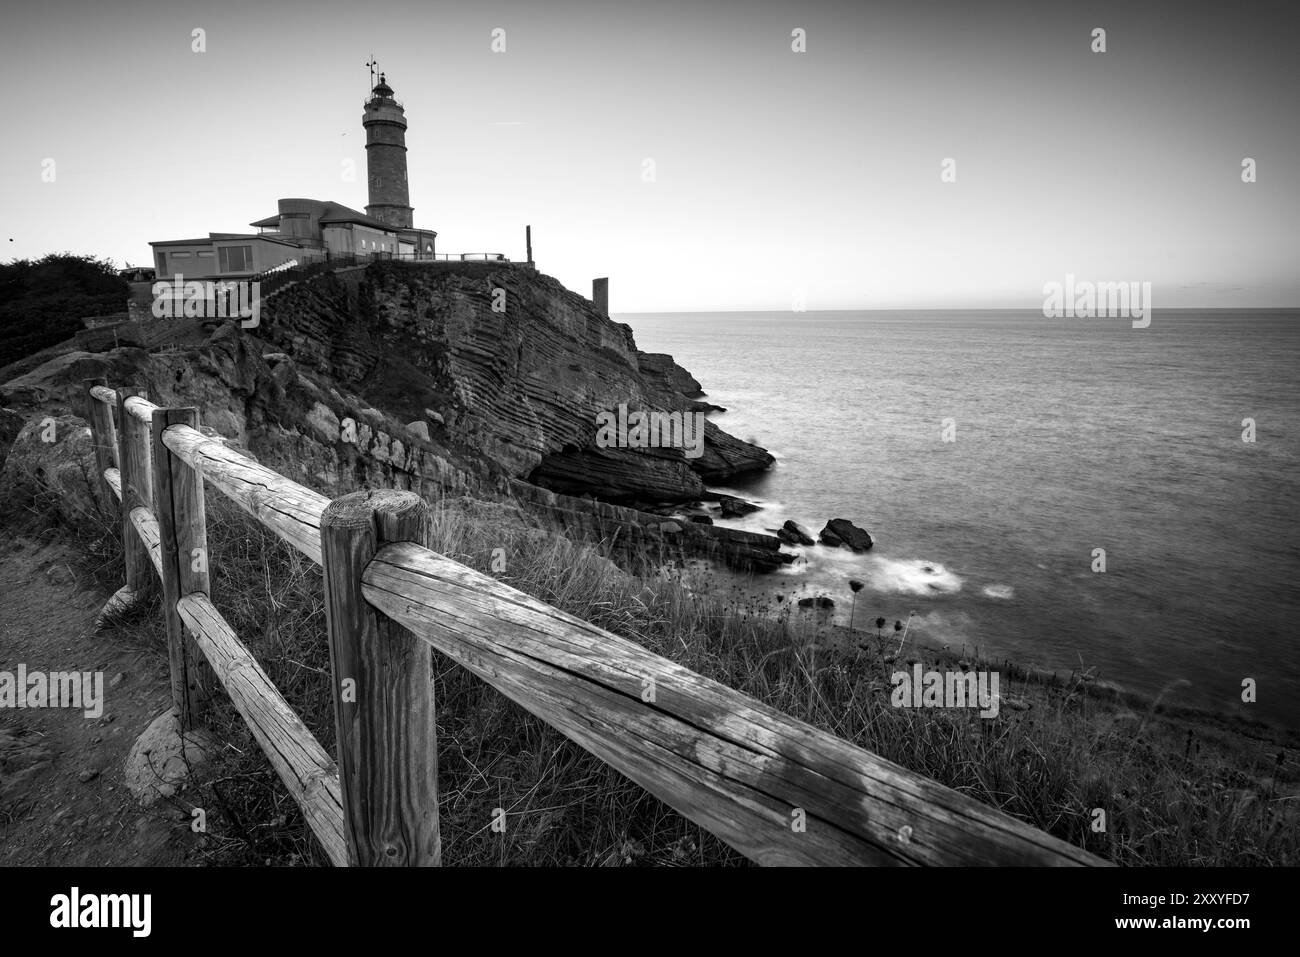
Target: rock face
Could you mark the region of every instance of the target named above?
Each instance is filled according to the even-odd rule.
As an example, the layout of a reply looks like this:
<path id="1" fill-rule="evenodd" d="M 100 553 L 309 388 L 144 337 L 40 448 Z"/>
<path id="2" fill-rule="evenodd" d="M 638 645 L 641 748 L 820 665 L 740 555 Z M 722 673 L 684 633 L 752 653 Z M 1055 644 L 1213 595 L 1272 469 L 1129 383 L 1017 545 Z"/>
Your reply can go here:
<path id="1" fill-rule="evenodd" d="M 865 530 L 858 527 L 848 520 L 836 518 L 829 521 L 819 534 L 822 543 L 834 547 L 846 545 L 855 552 L 863 552 L 868 550 L 874 545 L 871 537 Z"/>
<path id="2" fill-rule="evenodd" d="M 683 398 L 695 400 L 701 398 L 705 395 L 699 382 L 684 369 L 677 365 L 671 355 L 654 353 L 638 353 L 639 360 L 638 365 L 644 377 L 662 391 L 675 393 Z M 632 333 L 631 327 L 621 323 L 630 338 Z"/>
<path id="3" fill-rule="evenodd" d="M 57 483 L 71 513 L 99 507 L 106 492 L 95 481 L 94 453 L 84 421 L 68 413 L 81 409 L 85 379 L 102 376 L 115 386 L 139 385 L 160 406 L 198 406 L 203 427 L 291 479 L 332 497 L 361 487 L 406 489 L 431 497 L 470 495 L 483 500 L 515 499 L 535 513 L 634 556 L 638 547 L 666 557 L 715 557 L 736 568 L 768 571 L 792 560 L 777 538 L 689 520 L 665 521 L 681 502 L 699 502 L 705 477 L 771 460 L 766 453 L 713 429 L 706 430 L 706 455 L 688 465 L 677 450 L 592 449 L 577 444 L 594 422 L 568 408 L 575 395 L 595 403 L 618 397 L 614 384 L 684 410 L 687 400 L 663 383 L 688 390 L 693 379 L 665 357 L 651 357 L 645 377 L 626 328 L 591 315 L 590 305 L 542 276 L 525 282 L 507 268 L 478 263 L 482 274 L 507 282 L 525 308 L 555 312 L 559 319 L 530 319 L 504 344 L 468 327 L 478 320 L 483 276 L 434 268 L 426 284 L 409 285 L 386 264 L 350 274 L 353 286 L 333 275 L 294 287 L 264 304 L 261 327 L 245 331 L 233 322 L 197 322 L 172 334 L 178 348 L 156 353 L 130 346 L 102 353 L 63 351 L 0 386 L 1 425 L 7 433 L 24 423 L 6 463 L 6 481 L 27 481 L 32 495 Z M 426 347 L 416 335 L 434 331 L 413 320 L 432 309 L 444 336 Z M 32 422 L 53 414 L 59 444 L 43 443 Z M 564 379 L 558 358 L 574 359 L 564 390 L 547 388 L 547 376 Z M 561 495 L 523 480 L 537 468 Z M 591 474 L 614 501 L 594 501 Z M 657 516 L 633 507 L 639 500 L 668 510 Z M 487 323 L 504 322 L 483 298 Z M 370 272 L 387 293 L 368 289 Z M 580 467 L 593 467 L 585 482 Z M 741 511 L 755 508 L 734 499 Z"/>
<path id="4" fill-rule="evenodd" d="M 692 400 L 690 404 L 691 411 L 698 411 L 707 413 L 716 412 L 721 413 L 727 411 L 726 408 L 710 403 L 698 400 Z"/>
<path id="5" fill-rule="evenodd" d="M 46 416 L 36 414 L 27 420 L 12 443 L 0 474 L 0 486 L 4 491 L 3 510 L 20 509 L 33 502 L 48 503 L 63 522 L 72 525 L 84 524 L 88 518 L 113 515 L 113 497 L 103 483 L 95 480 L 97 461 L 90 431 L 82 420 L 72 415 Z"/>
<path id="6" fill-rule="evenodd" d="M 671 450 L 652 449 L 640 451 L 611 448 L 600 450 L 585 450 L 547 457 L 527 476 L 530 482 L 561 493 L 573 495 L 592 493 L 603 500 L 621 504 L 633 504 L 650 500 L 681 502 L 697 499 L 705 491 L 703 481 L 695 473 L 679 468 L 680 460 L 671 456 Z M 593 476 L 599 476 L 599 487 L 593 490 Z"/>
<path id="7" fill-rule="evenodd" d="M 598 448 L 596 414 L 625 404 L 628 409 L 689 414 L 701 391 L 698 382 L 666 355 L 639 352 L 629 327 L 597 314 L 590 302 L 537 272 L 494 263 L 382 263 L 345 276 L 325 277 L 284 290 L 264 306 L 260 333 L 303 366 L 329 378 L 407 422 L 433 409 L 444 418 L 451 442 L 491 460 L 506 473 L 567 494 L 589 494 L 611 501 L 651 500 L 684 501 L 698 498 L 704 481 L 716 482 L 768 467 L 774 459 L 764 450 L 735 438 L 706 421 L 703 454 L 688 459 L 681 449 Z"/>
<path id="8" fill-rule="evenodd" d="M 745 474 L 763 470 L 771 466 L 775 460 L 766 450 L 731 436 L 706 419 L 705 424 L 705 442 L 702 456 L 696 459 L 687 460 L 692 468 L 707 482 L 721 483 Z"/>

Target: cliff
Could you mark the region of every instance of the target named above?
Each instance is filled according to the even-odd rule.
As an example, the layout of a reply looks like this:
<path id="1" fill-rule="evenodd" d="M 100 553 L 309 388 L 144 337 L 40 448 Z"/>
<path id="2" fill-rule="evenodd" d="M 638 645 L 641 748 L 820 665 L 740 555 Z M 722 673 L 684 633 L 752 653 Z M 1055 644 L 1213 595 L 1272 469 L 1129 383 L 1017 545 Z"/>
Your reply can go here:
<path id="1" fill-rule="evenodd" d="M 432 497 L 454 495 L 514 501 L 524 521 L 546 520 L 583 537 L 613 542 L 626 554 L 720 558 L 732 567 L 765 570 L 791 560 L 769 536 L 680 521 L 634 507 L 697 502 L 705 484 L 770 464 L 768 453 L 709 426 L 700 458 L 687 459 L 680 449 L 599 449 L 595 444 L 595 412 L 621 404 L 689 413 L 700 385 L 666 356 L 640 353 L 629 328 L 596 314 L 590 303 L 543 275 L 507 265 L 446 263 L 433 265 L 380 264 L 321 277 L 282 292 L 264 305 L 259 328 L 242 330 L 236 322 L 169 320 L 167 348 L 155 352 L 125 344 L 101 352 L 67 349 L 0 386 L 0 405 L 21 417 L 79 411 L 83 379 L 102 376 L 114 385 L 141 385 L 159 405 L 197 405 L 204 425 L 288 476 L 330 495 L 365 486 L 410 489 Z M 496 289 L 504 290 L 505 312 L 492 309 Z"/>
<path id="2" fill-rule="evenodd" d="M 385 263 L 295 286 L 268 302 L 258 333 L 305 366 L 352 390 L 394 415 L 428 423 L 431 434 L 490 459 L 512 475 L 556 491 L 626 503 L 694 501 L 704 492 L 704 481 L 719 482 L 771 465 L 773 459 L 765 450 L 738 440 L 707 422 L 702 456 L 688 459 L 681 449 L 597 448 L 596 414 L 617 407 L 689 414 L 696 408 L 701 385 L 667 356 L 638 351 L 631 328 L 600 315 L 589 302 L 543 274 L 507 263 Z"/>

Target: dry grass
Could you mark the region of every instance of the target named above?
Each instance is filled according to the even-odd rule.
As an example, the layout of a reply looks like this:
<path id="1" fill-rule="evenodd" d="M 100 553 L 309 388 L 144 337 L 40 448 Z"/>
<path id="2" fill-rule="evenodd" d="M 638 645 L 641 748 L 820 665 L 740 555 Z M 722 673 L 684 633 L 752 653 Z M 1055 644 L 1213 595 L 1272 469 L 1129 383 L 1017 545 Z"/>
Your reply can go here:
<path id="1" fill-rule="evenodd" d="M 693 595 L 674 581 L 627 576 L 591 547 L 523 526 L 507 508 L 458 500 L 434 506 L 434 548 L 488 574 L 495 549 L 505 549 L 506 569 L 495 576 L 515 587 L 1093 852 L 1124 865 L 1280 865 L 1300 863 L 1295 765 L 1278 752 L 1277 737 L 1244 735 L 1215 723 L 1098 699 L 1082 678 L 1055 686 L 1021 675 L 1012 666 L 969 659 L 964 666 L 1002 670 L 1002 692 L 1031 703 L 1027 710 L 1003 709 L 997 720 L 982 720 L 972 711 L 891 708 L 889 673 L 912 659 L 945 668 L 954 662 L 917 650 L 892 663 L 893 640 L 857 633 L 849 644 L 795 612 L 775 618 L 756 601 Z M 441 828 L 446 865 L 744 865 L 738 854 L 448 660 L 435 654 Z M 211 495 L 208 511 L 214 601 L 328 751 L 333 738 L 320 570 L 215 494 Z M 210 718 L 225 746 L 220 758 L 184 801 L 208 809 L 209 833 L 201 853 L 211 863 L 325 864 L 296 808 L 223 695 Z M 164 648 L 156 606 L 117 626 L 117 637 Z M 85 543 L 111 581 L 115 530 L 107 526 Z M 1095 833 L 1090 827 L 1096 807 L 1106 811 L 1106 831 Z M 490 828 L 497 808 L 507 813 L 504 835 Z"/>

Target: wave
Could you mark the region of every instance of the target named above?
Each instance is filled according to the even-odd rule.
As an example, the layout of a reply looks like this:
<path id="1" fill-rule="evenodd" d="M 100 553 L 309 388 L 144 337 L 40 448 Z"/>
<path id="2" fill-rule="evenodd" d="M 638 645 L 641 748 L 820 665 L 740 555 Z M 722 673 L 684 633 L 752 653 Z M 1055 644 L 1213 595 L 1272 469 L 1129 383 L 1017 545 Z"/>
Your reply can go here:
<path id="1" fill-rule="evenodd" d="M 871 555 L 866 577 L 871 587 L 878 591 L 917 595 L 953 594 L 961 590 L 963 582 L 961 578 L 938 563 L 920 559 L 891 559 Z"/>
<path id="2" fill-rule="evenodd" d="M 1015 594 L 1014 588 L 1010 585 L 998 584 L 986 586 L 982 589 L 982 593 L 985 597 L 1002 600 L 1008 600 L 1014 598 Z"/>

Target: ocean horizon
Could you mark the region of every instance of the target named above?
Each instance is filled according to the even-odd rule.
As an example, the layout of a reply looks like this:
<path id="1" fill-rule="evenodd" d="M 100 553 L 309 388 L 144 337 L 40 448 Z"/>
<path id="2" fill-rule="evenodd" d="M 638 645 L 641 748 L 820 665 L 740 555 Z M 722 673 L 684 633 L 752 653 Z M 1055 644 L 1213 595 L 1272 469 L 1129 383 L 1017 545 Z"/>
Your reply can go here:
<path id="1" fill-rule="evenodd" d="M 830 518 L 846 518 L 871 532 L 876 545 L 865 555 L 815 546 L 798 549 L 800 561 L 758 583 L 790 598 L 827 594 L 835 600 L 834 622 L 848 624 L 853 577 L 866 584 L 856 603 L 857 628 L 875 618 L 908 621 L 916 639 L 1061 672 L 1091 670 L 1103 681 L 1176 704 L 1300 727 L 1300 668 L 1289 641 L 1300 610 L 1300 438 L 1286 428 L 1300 413 L 1300 309 L 1156 309 L 1149 328 L 1133 328 L 1129 319 L 1048 319 L 1035 309 L 895 310 L 619 314 L 644 351 L 670 353 L 726 411 L 709 417 L 725 430 L 763 446 L 777 458 L 772 469 L 718 490 L 748 498 L 763 510 L 724 525 L 765 532 L 792 518 L 815 535 Z M 1249 677 L 1258 684 L 1258 702 L 1242 703 L 1242 682 Z"/>

